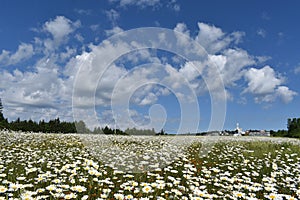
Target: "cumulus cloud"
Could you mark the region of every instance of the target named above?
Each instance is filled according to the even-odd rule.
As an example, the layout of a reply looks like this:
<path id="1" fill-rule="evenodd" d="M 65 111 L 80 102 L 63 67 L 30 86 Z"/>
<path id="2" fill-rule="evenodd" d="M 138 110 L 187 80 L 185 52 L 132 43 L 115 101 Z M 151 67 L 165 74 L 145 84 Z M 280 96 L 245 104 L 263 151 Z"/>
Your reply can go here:
<path id="1" fill-rule="evenodd" d="M 283 102 L 288 103 L 293 100 L 294 96 L 298 94 L 297 93 L 289 89 L 288 87 L 284 86 L 279 86 L 276 90 L 276 95 L 281 98 Z"/>
<path id="2" fill-rule="evenodd" d="M 179 12 L 181 8 L 179 4 L 178 4 L 176 0 L 171 0 L 167 5 L 167 7 L 172 9 L 177 12 Z"/>
<path id="3" fill-rule="evenodd" d="M 216 27 L 213 25 L 206 24 L 201 22 L 198 23 L 199 31 L 197 38 L 196 36 L 196 41 L 197 41 L 205 48 L 208 53 L 213 54 L 217 53 L 229 46 L 232 42 L 236 44 L 240 42 L 242 37 L 244 36 L 244 32 L 234 32 L 231 34 L 227 34 L 223 32 L 221 28 Z"/>
<path id="4" fill-rule="evenodd" d="M 6 66 L 10 65 L 14 65 L 26 60 L 32 57 L 34 53 L 34 49 L 32 45 L 30 44 L 29 44 L 24 43 L 20 44 L 16 52 L 14 53 L 4 50 L 2 50 L 2 52 L 0 55 L 0 63 Z"/>
<path id="5" fill-rule="evenodd" d="M 143 9 L 147 7 L 160 8 L 164 6 L 169 9 L 176 11 L 174 12 L 179 12 L 181 9 L 181 7 L 177 0 L 173 0 L 169 1 L 166 3 L 160 0 L 109 0 L 109 2 L 114 3 L 116 3 L 121 7 L 136 6 Z"/>
<path id="6" fill-rule="evenodd" d="M 50 33 L 53 39 L 53 40 L 47 39 L 49 40 L 45 40 L 45 45 L 48 49 L 52 49 L 56 47 L 54 46 L 59 46 L 60 44 L 65 42 L 68 40 L 68 36 L 81 26 L 81 25 L 80 21 L 76 21 L 74 22 L 67 18 L 63 16 L 57 16 L 55 19 L 47 21 L 44 25 L 43 27 L 43 31 Z"/>
<path id="7" fill-rule="evenodd" d="M 144 99 L 143 98 L 139 104 L 140 105 L 150 105 L 156 102 L 158 98 L 154 93 L 150 92 Z"/>
<path id="8" fill-rule="evenodd" d="M 177 39 L 181 46 L 185 46 L 188 45 L 189 42 L 190 32 L 187 28 L 186 24 L 182 23 L 178 23 L 174 29 L 173 29 L 175 32 L 176 36 L 177 35 Z M 183 34 L 187 36 L 183 38 L 181 34 L 178 34 L 176 32 L 182 33 Z"/>
<path id="9" fill-rule="evenodd" d="M 142 8 L 150 6 L 151 7 L 158 5 L 160 2 L 160 0 L 108 0 L 111 2 L 115 3 L 115 2 L 119 4 L 122 7 L 131 6 L 133 5 L 138 6 Z"/>
<path id="10" fill-rule="evenodd" d="M 63 53 L 62 51 L 59 56 L 61 61 L 65 61 L 72 57 L 72 56 L 76 54 L 77 50 L 74 48 L 70 48 L 68 45 Z"/>
<path id="11" fill-rule="evenodd" d="M 271 102 L 275 101 L 276 97 L 279 97 L 286 103 L 290 102 L 296 94 L 296 92 L 292 91 L 287 87 L 282 85 L 285 81 L 283 77 L 280 76 L 275 73 L 274 69 L 269 66 L 264 67 L 260 69 L 252 68 L 245 72 L 245 78 L 248 82 L 248 87 L 243 91 L 246 93 L 250 93 L 254 95 L 255 96 L 255 100 L 257 103 L 264 102 Z"/>
<path id="12" fill-rule="evenodd" d="M 233 99 L 230 89 L 235 86 L 237 81 L 244 77 L 248 83 L 248 87 L 243 92 L 254 94 L 257 102 L 261 101 L 270 102 L 270 94 L 274 94 L 284 81 L 282 77 L 276 75 L 274 70 L 268 66 L 260 70 L 253 68 L 247 68 L 260 62 L 259 58 L 249 55 L 247 51 L 233 46 L 240 42 L 243 33 L 239 32 L 228 34 L 224 33 L 221 29 L 211 25 L 199 23 L 199 35 L 194 39 L 198 40 L 201 38 L 206 41 L 211 41 L 205 45 L 209 48 L 213 44 L 217 43 L 220 48 L 218 48 L 218 54 L 214 51 L 208 55 L 209 62 L 205 63 L 194 61 L 189 61 L 185 62 L 177 69 L 173 66 L 167 63 L 161 62 L 159 57 L 154 57 L 150 61 L 156 63 L 163 64 L 164 69 L 159 71 L 165 76 L 160 79 L 169 85 L 171 90 L 175 90 L 181 87 L 185 82 L 194 90 L 200 95 L 208 91 L 216 95 L 225 92 L 227 99 Z M 129 93 L 134 93 L 134 88 L 129 87 L 142 79 L 146 82 L 154 81 L 159 76 L 154 67 L 148 69 L 142 68 L 131 74 L 128 70 L 119 66 L 113 65 L 104 75 L 108 79 L 103 79 L 103 82 L 98 89 L 100 96 L 98 96 L 98 103 L 105 105 L 111 101 L 113 90 L 116 100 Z M 135 103 L 141 105 L 148 105 L 156 102 L 160 94 L 153 93 L 150 89 L 146 90 L 149 95 L 143 95 L 139 92 L 140 98 L 133 98 Z M 135 64 L 146 58 L 152 58 L 148 50 L 140 50 L 140 51 L 129 54 L 125 62 L 130 61 Z M 183 34 L 189 37 L 190 32 L 184 23 L 178 23 L 174 29 L 175 31 Z M 105 48 L 100 51 L 92 51 L 93 55 L 93 59 L 96 59 L 98 54 L 111 52 L 113 55 L 117 50 L 113 48 Z M 186 37 L 178 37 L 177 40 L 181 46 L 187 48 L 188 40 L 184 40 Z M 115 88 L 113 86 L 116 80 L 121 80 L 122 84 Z M 119 47 L 124 49 L 129 48 L 128 44 L 121 44 Z M 100 66 L 94 61 L 89 60 L 89 63 L 94 63 L 95 66 Z M 208 67 L 215 65 L 219 71 L 219 75 L 214 67 Z M 264 84 L 263 79 L 269 80 Z M 88 80 L 86 85 L 91 85 Z M 94 80 L 90 76 L 89 80 Z M 180 96 L 180 92 L 176 93 Z M 188 48 L 189 52 L 192 49 Z M 98 61 L 103 63 L 103 60 Z"/>
<path id="13" fill-rule="evenodd" d="M 105 13 L 108 18 L 113 24 L 114 25 L 115 25 L 120 16 L 120 15 L 116 10 L 112 9 L 109 9 L 111 10 L 105 11 Z"/>
<path id="14" fill-rule="evenodd" d="M 35 72 L 21 72 L 20 70 L 16 69 L 11 73 L 7 71 L 1 74 L 0 87 L 2 89 L 1 96 L 3 96 L 3 100 L 7 108 L 12 110 L 4 110 L 6 111 L 5 115 L 11 119 L 16 114 L 14 113 L 23 111 L 20 116 L 26 116 L 34 120 L 40 120 L 42 116 L 41 109 L 46 111 L 52 110 L 48 113 L 56 114 L 54 115 L 45 116 L 49 119 L 60 113 L 62 117 L 66 114 L 63 113 L 70 113 L 70 106 L 62 105 L 67 99 L 70 103 L 70 99 L 71 91 L 67 91 L 65 83 L 63 79 L 59 77 L 59 67 L 52 62 L 53 61 L 41 59 L 35 64 Z M 72 119 L 70 114 L 68 120 Z"/>
<path id="15" fill-rule="evenodd" d="M 248 82 L 248 86 L 245 91 L 246 92 L 250 92 L 254 94 L 261 95 L 268 94 L 274 92 L 276 87 L 283 83 L 285 81 L 280 77 L 276 75 L 274 70 L 270 66 L 266 66 L 260 69 L 252 68 L 251 68 L 245 73 L 245 77 Z"/>
<path id="16" fill-rule="evenodd" d="M 113 29 L 107 30 L 105 32 L 107 36 L 111 36 L 115 34 L 117 34 L 124 31 L 123 29 L 118 26 L 114 26 L 116 27 L 111 28 Z"/>
<path id="17" fill-rule="evenodd" d="M 77 48 L 67 46 L 59 51 L 49 54 L 49 52 L 54 50 L 60 45 L 68 42 L 69 37 L 80 25 L 79 21 L 73 22 L 63 16 L 58 16 L 54 19 L 46 22 L 38 33 L 48 33 L 47 38 L 38 37 L 34 38 L 34 43 L 30 44 L 23 43 L 19 45 L 18 50 L 14 53 L 3 50 L 3 52 L 0 56 L 0 63 L 6 63 L 6 65 L 18 64 L 29 59 L 35 54 L 37 54 L 36 60 L 31 60 L 33 64 L 27 67 L 31 70 L 19 70 L 18 68 L 12 71 L 3 71 L 0 75 L 0 85 L 1 95 L 6 106 L 5 115 L 10 119 L 14 119 L 15 116 L 22 116 L 26 119 L 30 118 L 34 120 L 49 119 L 59 116 L 64 119 L 68 120 L 72 120 L 71 107 L 72 87 L 74 74 L 65 75 L 61 70 L 65 70 L 65 65 L 60 63 L 67 63 L 71 57 L 77 53 Z"/>
<path id="18" fill-rule="evenodd" d="M 198 35 L 192 39 L 189 28 L 183 23 L 178 23 L 174 29 L 175 37 L 170 41 L 166 34 L 159 35 L 157 41 L 144 41 L 148 44 L 162 44 L 176 47 L 176 48 L 195 59 L 188 60 L 174 57 L 164 60 L 159 53 L 144 48 L 138 49 L 144 46 L 137 41 L 103 41 L 102 45 L 90 45 L 88 50 L 84 50 L 78 55 L 79 49 L 67 44 L 69 36 L 76 34 L 75 30 L 80 26 L 80 22 L 74 22 L 62 16 L 46 22 L 43 27 L 43 31 L 49 33 L 50 38 L 35 38 L 34 45 L 22 43 L 14 53 L 3 50 L 0 56 L 0 63 L 19 63 L 31 57 L 36 49 L 44 47 L 49 51 L 55 49 L 57 45 L 65 44 L 66 48 L 61 48 L 57 51 L 52 51 L 51 54 L 44 53 L 32 67 L 33 71 L 4 71 L 0 75 L 0 93 L 5 103 L 21 112 L 25 108 L 30 108 L 36 111 L 47 112 L 50 118 L 56 116 L 70 115 L 72 103 L 77 107 L 78 114 L 80 119 L 91 119 L 90 128 L 97 123 L 92 119 L 94 114 L 93 106 L 100 106 L 108 109 L 113 104 L 121 107 L 128 102 L 137 106 L 150 106 L 156 103 L 161 96 L 175 95 L 178 100 L 191 103 L 198 97 L 209 92 L 216 98 L 224 98 L 233 99 L 235 94 L 230 91 L 235 88 L 240 81 L 246 81 L 247 87 L 242 89 L 244 93 L 252 94 L 256 102 L 272 102 L 277 98 L 286 103 L 291 101 L 297 93 L 283 85 L 286 79 L 276 73 L 272 67 L 255 68 L 262 58 L 252 56 L 245 50 L 237 47 L 245 33 L 237 31 L 228 34 L 216 26 L 198 22 Z M 126 108 L 126 114 L 117 119 L 125 127 L 130 117 L 136 118 L 142 122 L 149 121 L 148 116 Z M 103 118 L 107 119 L 107 123 L 114 123 L 111 111 L 102 112 Z M 189 44 L 198 41 L 206 50 L 208 54 L 203 55 L 203 52 Z M 139 5 L 139 1 L 119 0 L 120 5 Z M 116 26 L 111 30 L 106 31 L 107 36 L 123 31 L 120 27 Z M 112 19 L 116 21 L 118 17 L 112 10 Z M 36 118 L 30 115 L 33 120 L 42 115 L 32 113 Z M 17 116 L 16 112 L 11 112 L 8 117 Z M 158 1 L 150 1 L 154 4 Z M 170 44 L 165 44 L 168 40 Z"/>
<path id="19" fill-rule="evenodd" d="M 224 82 L 226 86 L 235 85 L 235 81 L 239 80 L 242 76 L 243 75 L 243 71 L 245 68 L 250 66 L 256 64 L 256 62 L 253 57 L 248 54 L 248 52 L 242 49 L 227 49 L 223 52 L 222 57 L 223 55 L 226 59 L 225 65 L 220 69 L 221 71 L 222 77 Z M 223 61 L 224 63 L 224 59 L 223 57 Z"/>

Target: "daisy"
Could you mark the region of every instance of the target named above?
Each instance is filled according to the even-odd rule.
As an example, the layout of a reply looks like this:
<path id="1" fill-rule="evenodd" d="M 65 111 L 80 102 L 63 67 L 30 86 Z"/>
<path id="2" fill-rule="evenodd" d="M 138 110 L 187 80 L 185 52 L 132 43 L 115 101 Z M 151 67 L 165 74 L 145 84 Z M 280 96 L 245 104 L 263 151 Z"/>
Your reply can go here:
<path id="1" fill-rule="evenodd" d="M 124 199 L 124 195 L 119 193 L 115 193 L 117 194 L 114 194 L 114 197 L 118 200 L 123 200 Z"/>
<path id="2" fill-rule="evenodd" d="M 143 187 L 142 191 L 145 193 L 148 193 L 152 191 L 152 187 L 147 185 L 148 186 Z"/>
<path id="3" fill-rule="evenodd" d="M 0 193 L 5 193 L 8 189 L 5 187 L 0 185 Z"/>

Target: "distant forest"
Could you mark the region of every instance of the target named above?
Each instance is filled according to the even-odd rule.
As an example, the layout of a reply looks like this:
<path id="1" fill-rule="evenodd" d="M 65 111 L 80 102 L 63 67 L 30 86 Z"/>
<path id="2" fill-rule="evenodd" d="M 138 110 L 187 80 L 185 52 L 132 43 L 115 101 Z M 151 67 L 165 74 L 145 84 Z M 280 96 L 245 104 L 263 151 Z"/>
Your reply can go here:
<path id="1" fill-rule="evenodd" d="M 149 129 L 142 130 L 134 128 L 123 131 L 119 129 L 112 129 L 107 126 L 103 127 L 105 128 L 96 127 L 92 130 L 88 129 L 83 121 L 68 122 L 62 121 L 58 118 L 51 120 L 47 122 L 43 120 L 36 122 L 30 119 L 28 120 L 20 120 L 20 117 L 14 121 L 8 122 L 8 119 L 4 117 L 3 112 L 3 107 L 2 102 L 0 97 L 0 130 L 5 129 L 15 131 L 32 132 L 55 133 L 84 133 L 105 134 L 128 135 L 162 135 L 166 134 L 164 130 L 162 130 L 158 133 L 155 132 L 154 129 L 148 130 Z"/>
<path id="2" fill-rule="evenodd" d="M 277 137 L 287 137 L 296 138 L 300 138 L 300 118 L 292 118 L 294 119 L 289 118 L 287 121 L 287 129 L 289 130 L 285 130 L 271 131 L 270 132 L 271 135 Z"/>
<path id="3" fill-rule="evenodd" d="M 156 133 L 154 129 L 148 130 L 142 130 L 134 128 L 123 131 L 119 129 L 112 129 L 107 126 L 103 127 L 105 128 L 96 127 L 92 130 L 88 129 L 83 121 L 68 122 L 62 121 L 58 118 L 51 120 L 47 122 L 43 120 L 36 122 L 30 119 L 28 120 L 20 120 L 20 118 L 14 121 L 8 122 L 7 118 L 5 118 L 2 112 L 3 110 L 3 106 L 0 97 L 0 130 L 6 129 L 14 131 L 32 132 L 55 133 L 84 133 L 105 134 L 128 135 L 168 135 L 163 129 L 160 132 Z M 276 131 L 272 130 L 270 132 L 271 136 L 280 137 L 285 137 L 300 138 L 300 118 L 287 119 L 287 130 L 280 130 Z M 195 135 L 201 135 L 199 132 Z"/>

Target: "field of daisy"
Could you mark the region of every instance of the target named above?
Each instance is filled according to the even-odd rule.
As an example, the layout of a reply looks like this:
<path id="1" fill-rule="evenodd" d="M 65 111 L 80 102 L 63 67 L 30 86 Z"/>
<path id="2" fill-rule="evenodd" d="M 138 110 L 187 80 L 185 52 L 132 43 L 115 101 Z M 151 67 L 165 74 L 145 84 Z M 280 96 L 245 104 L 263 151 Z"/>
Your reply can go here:
<path id="1" fill-rule="evenodd" d="M 49 134 L 17 133 L 1 131 L 0 136 L 0 199 L 123 199 L 277 199 L 300 199 L 300 141 L 292 139 L 247 137 L 206 137 L 184 136 L 121 136 L 62 134 Z"/>

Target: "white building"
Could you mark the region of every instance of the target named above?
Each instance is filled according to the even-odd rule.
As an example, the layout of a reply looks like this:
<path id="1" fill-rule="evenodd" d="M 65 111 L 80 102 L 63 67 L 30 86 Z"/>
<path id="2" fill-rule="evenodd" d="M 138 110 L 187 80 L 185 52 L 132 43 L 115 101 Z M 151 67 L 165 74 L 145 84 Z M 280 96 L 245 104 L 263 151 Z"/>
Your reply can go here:
<path id="1" fill-rule="evenodd" d="M 240 136 L 245 135 L 245 133 L 242 129 L 242 128 L 239 127 L 239 123 L 237 123 L 235 131 L 238 132 L 233 135 L 236 136 Z"/>

